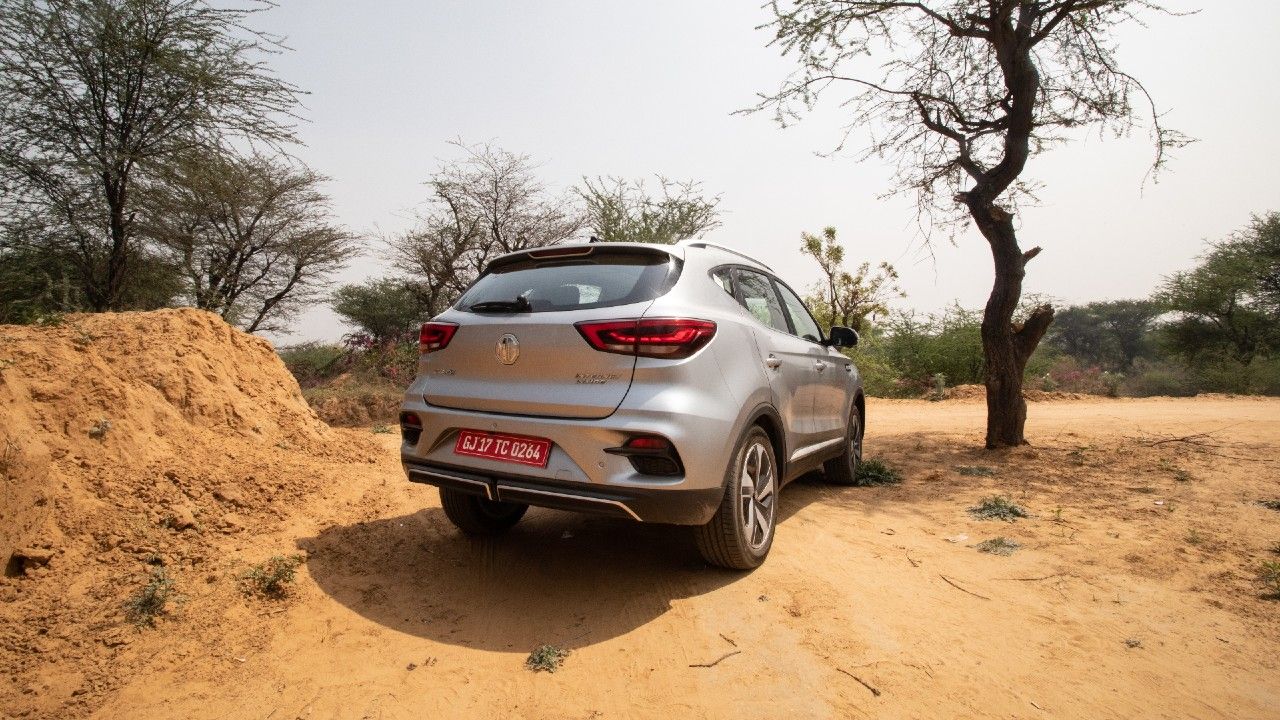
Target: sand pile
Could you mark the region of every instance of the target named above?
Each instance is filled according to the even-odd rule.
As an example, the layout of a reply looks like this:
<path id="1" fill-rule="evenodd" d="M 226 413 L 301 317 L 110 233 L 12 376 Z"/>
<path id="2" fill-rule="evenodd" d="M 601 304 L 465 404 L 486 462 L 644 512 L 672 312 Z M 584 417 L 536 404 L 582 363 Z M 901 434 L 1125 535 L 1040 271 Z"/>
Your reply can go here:
<path id="1" fill-rule="evenodd" d="M 334 438 L 334 434 L 306 404 L 297 384 L 267 341 L 239 332 L 211 313 L 182 308 L 144 313 L 69 315 L 56 327 L 0 326 L 0 562 L 6 563 L 0 587 L 0 665 L 17 671 L 42 665 L 51 652 L 74 659 L 110 643 L 121 624 L 121 598 L 135 590 L 134 576 L 158 566 L 199 573 L 217 559 L 216 544 L 269 528 L 316 490 L 328 466 L 371 460 L 371 447 Z M 93 692 L 95 681 L 79 691 Z"/>

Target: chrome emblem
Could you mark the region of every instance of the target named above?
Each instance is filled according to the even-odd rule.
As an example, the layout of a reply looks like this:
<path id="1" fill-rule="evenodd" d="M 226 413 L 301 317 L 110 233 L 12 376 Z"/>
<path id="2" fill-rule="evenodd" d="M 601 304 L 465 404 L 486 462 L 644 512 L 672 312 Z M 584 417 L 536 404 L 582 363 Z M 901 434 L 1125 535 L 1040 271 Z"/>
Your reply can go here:
<path id="1" fill-rule="evenodd" d="M 499 361 L 505 365 L 513 365 L 518 359 L 520 354 L 519 341 L 513 334 L 505 334 L 499 339 L 496 349 L 496 356 Z"/>

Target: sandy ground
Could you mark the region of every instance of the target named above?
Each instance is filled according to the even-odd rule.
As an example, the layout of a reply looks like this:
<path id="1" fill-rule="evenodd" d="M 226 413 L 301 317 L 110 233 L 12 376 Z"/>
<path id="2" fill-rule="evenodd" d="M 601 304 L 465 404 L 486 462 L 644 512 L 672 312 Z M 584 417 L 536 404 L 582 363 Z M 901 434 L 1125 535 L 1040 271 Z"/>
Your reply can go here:
<path id="1" fill-rule="evenodd" d="M 723 572 L 700 562 L 687 531 L 536 510 L 501 540 L 463 538 L 443 517 L 435 490 L 403 480 L 395 435 L 325 426 L 268 344 L 197 310 L 70 316 L 52 327 L 0 327 L 0 718 L 783 718 L 1280 718 L 1280 602 L 1262 598 L 1261 563 L 1280 561 L 1280 513 L 1258 502 L 1280 499 L 1280 399 L 1105 400 L 1038 396 L 1029 411 L 1032 446 L 995 454 L 980 449 L 984 405 L 977 400 L 869 402 L 868 453 L 903 472 L 901 486 L 836 489 L 811 476 L 784 489 L 777 540 L 766 566 L 750 574 Z M 245 593 L 247 572 L 270 557 L 295 554 L 304 560 L 283 600 Z M 124 604 L 160 572 L 174 581 L 174 593 L 152 627 L 131 626 Z M 1012 523 L 974 520 L 966 509 L 996 493 L 1023 505 L 1031 516 Z M 525 657 L 543 643 L 572 650 L 555 674 L 526 670 Z M 1022 545 L 1009 557 L 979 553 L 976 544 L 1000 536 Z"/>
<path id="2" fill-rule="evenodd" d="M 114 656 L 130 678 L 92 710 L 102 718 L 422 718 L 838 717 L 1273 718 L 1280 716 L 1280 604 L 1260 599 L 1253 573 L 1280 541 L 1280 515 L 1254 502 L 1280 496 L 1280 401 L 1205 398 L 1035 403 L 1028 428 L 1036 446 L 998 455 L 978 450 L 984 406 L 976 402 L 871 401 L 867 452 L 902 470 L 906 481 L 896 487 L 835 489 L 809 477 L 785 488 L 778 536 L 765 567 L 746 575 L 708 569 L 677 530 L 535 510 L 509 536 L 488 542 L 463 538 L 444 520 L 435 490 L 402 481 L 394 436 L 379 435 L 376 462 L 345 466 L 271 533 L 236 537 L 226 551 L 247 559 L 299 549 L 308 555 L 290 599 L 248 600 L 217 609 L 190 602 Z M 995 492 L 1025 505 L 1033 517 L 1008 524 L 970 519 L 965 509 Z M 528 652 L 544 642 L 573 650 L 556 674 L 525 670 Z M 1024 546 L 1009 558 L 979 553 L 971 545 L 999 535 Z M 960 476 L 960 466 L 990 466 L 991 476 Z M 1209 438 L 1153 444 L 1164 438 L 1210 432 Z M 371 433 L 349 429 L 340 436 L 364 444 Z M 226 615 L 212 626 L 199 622 L 206 611 Z"/>

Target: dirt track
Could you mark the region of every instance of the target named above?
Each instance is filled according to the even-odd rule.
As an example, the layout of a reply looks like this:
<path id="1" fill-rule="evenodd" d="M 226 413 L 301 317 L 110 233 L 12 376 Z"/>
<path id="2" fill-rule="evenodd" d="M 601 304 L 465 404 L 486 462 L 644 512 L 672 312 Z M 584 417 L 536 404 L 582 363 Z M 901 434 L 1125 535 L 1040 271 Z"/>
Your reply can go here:
<path id="1" fill-rule="evenodd" d="M 233 607 L 206 648 L 183 638 L 193 607 L 182 609 L 124 658 L 137 672 L 97 713 L 101 717 L 419 718 L 424 717 L 1170 717 L 1267 718 L 1280 713 L 1280 605 L 1260 600 L 1251 573 L 1280 539 L 1280 516 L 1251 502 L 1279 495 L 1280 402 L 1268 400 L 1161 400 L 1036 403 L 1029 430 L 1039 446 L 996 457 L 978 449 L 981 403 L 871 402 L 869 452 L 904 470 L 902 487 L 836 490 L 809 478 L 787 488 L 777 542 L 765 567 L 746 576 L 704 568 L 678 532 L 538 510 L 501 541 L 472 541 L 457 535 L 442 516 L 434 490 L 402 482 L 391 436 L 377 436 L 383 451 L 375 464 L 353 466 L 271 535 L 238 539 L 235 551 L 252 558 L 298 546 L 310 555 L 291 600 Z M 996 490 L 1011 496 L 1035 515 L 1013 524 L 972 521 L 964 509 Z M 574 650 L 559 672 L 533 674 L 522 667 L 527 652 L 544 642 Z M 1133 439 L 1219 430 L 1208 449 L 1176 441 L 1148 447 Z M 1025 546 L 1009 558 L 980 554 L 970 545 L 998 534 Z M 955 466 L 990 465 L 993 477 L 960 477 Z M 360 443 L 368 432 L 343 431 Z"/>

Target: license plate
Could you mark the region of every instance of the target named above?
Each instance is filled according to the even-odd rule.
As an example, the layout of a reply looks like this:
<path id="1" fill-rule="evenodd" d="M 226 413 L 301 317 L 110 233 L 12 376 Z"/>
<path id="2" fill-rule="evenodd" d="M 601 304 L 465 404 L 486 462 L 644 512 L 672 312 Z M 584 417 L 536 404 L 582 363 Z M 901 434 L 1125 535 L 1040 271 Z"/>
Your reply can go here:
<path id="1" fill-rule="evenodd" d="M 551 444 L 549 440 L 532 437 L 468 430 L 459 431 L 454 450 L 455 454 L 489 459 L 538 467 L 545 467 L 549 459 Z"/>

